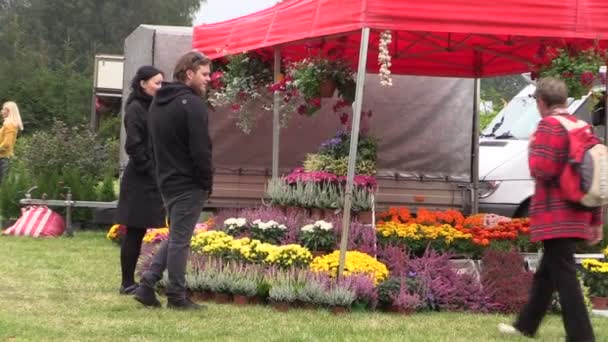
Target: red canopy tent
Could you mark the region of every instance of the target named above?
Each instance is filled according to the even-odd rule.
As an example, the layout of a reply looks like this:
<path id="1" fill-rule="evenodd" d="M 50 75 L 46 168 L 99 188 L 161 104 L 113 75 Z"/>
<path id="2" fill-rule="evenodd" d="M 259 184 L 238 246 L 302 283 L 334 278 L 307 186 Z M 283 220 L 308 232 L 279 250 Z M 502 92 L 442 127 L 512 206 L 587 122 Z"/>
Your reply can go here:
<path id="1" fill-rule="evenodd" d="M 392 42 L 389 49 L 392 60 L 391 72 L 398 74 L 476 78 L 474 111 L 478 111 L 479 91 L 478 77 L 496 76 L 526 72 L 543 57 L 544 47 L 571 44 L 583 47 L 595 44 L 606 46 L 608 33 L 608 3 L 604 0 L 562 0 L 553 2 L 525 0 L 287 0 L 271 8 L 243 17 L 215 24 L 201 25 L 194 28 L 193 48 L 214 58 L 252 50 L 275 54 L 275 77 L 280 69 L 280 58 L 295 59 L 318 54 L 343 58 L 358 66 L 356 97 L 353 115 L 350 152 L 344 211 L 339 275 L 343 271 L 351 208 L 351 191 L 353 183 L 365 72 L 377 73 L 379 69 L 377 61 L 379 36 L 383 30 L 392 30 Z M 476 211 L 478 179 L 478 116 L 476 112 L 473 119 L 471 193 L 473 211 Z M 274 112 L 273 177 L 278 174 L 278 112 Z"/>
<path id="2" fill-rule="evenodd" d="M 552 2 L 543 2 L 528 0 L 428 0 L 424 1 L 372 0 L 289 0 L 268 9 L 243 17 L 215 24 L 204 24 L 194 28 L 193 47 L 213 58 L 224 55 L 254 50 L 266 50 L 271 52 L 271 47 L 285 45 L 281 50 L 282 57 L 304 57 L 321 49 L 326 53 L 335 52 L 355 63 L 358 58 L 362 28 L 371 28 L 370 54 L 367 65 L 367 72 L 378 72 L 376 61 L 379 31 L 388 29 L 393 31 L 393 42 L 390 48 L 393 59 L 392 73 L 433 76 L 476 77 L 497 76 L 528 71 L 539 51 L 539 46 L 571 43 L 592 45 L 593 40 L 608 39 L 608 2 L 600 0 L 563 0 Z M 309 41 L 316 38 L 316 45 Z"/>

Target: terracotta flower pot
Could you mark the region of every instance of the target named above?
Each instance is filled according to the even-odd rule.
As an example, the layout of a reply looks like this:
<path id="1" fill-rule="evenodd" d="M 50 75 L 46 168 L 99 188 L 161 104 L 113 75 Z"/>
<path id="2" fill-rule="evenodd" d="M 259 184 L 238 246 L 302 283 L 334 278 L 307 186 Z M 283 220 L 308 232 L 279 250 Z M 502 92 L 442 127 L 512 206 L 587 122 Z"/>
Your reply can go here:
<path id="1" fill-rule="evenodd" d="M 288 214 L 287 213 L 287 206 L 281 205 L 277 206 L 275 206 L 273 207 L 277 209 L 284 215 Z"/>
<path id="2" fill-rule="evenodd" d="M 285 215 L 289 217 L 293 217 L 296 216 L 301 213 L 304 209 L 299 207 L 291 206 L 287 206 L 285 209 Z"/>
<path id="3" fill-rule="evenodd" d="M 271 305 L 274 310 L 281 312 L 286 312 L 289 310 L 290 304 L 287 302 L 272 302 Z"/>
<path id="4" fill-rule="evenodd" d="M 593 306 L 593 309 L 598 310 L 608 310 L 608 297 L 595 297 L 595 296 L 590 298 L 591 301 Z"/>
<path id="5" fill-rule="evenodd" d="M 223 293 L 215 293 L 214 297 L 214 301 L 218 304 L 226 304 L 231 302 L 231 297 L 229 294 Z"/>
<path id="6" fill-rule="evenodd" d="M 188 290 L 187 293 L 187 297 L 191 299 L 192 301 L 197 302 L 202 300 L 200 298 L 201 292 L 197 291 L 192 291 Z"/>
<path id="7" fill-rule="evenodd" d="M 357 214 L 358 221 L 364 224 L 373 224 L 372 212 L 370 211 L 364 211 L 362 212 L 358 212 Z"/>
<path id="8" fill-rule="evenodd" d="M 208 301 L 212 299 L 213 295 L 210 291 L 206 290 L 199 292 L 199 297 L 201 301 Z"/>
<path id="9" fill-rule="evenodd" d="M 327 252 L 323 251 L 313 251 L 311 252 L 314 258 L 323 256 L 327 254 Z"/>
<path id="10" fill-rule="evenodd" d="M 324 213 L 324 215 L 323 215 L 325 219 L 329 219 L 333 218 L 336 214 L 336 209 L 329 209 L 325 208 L 327 209 L 323 209 Z"/>
<path id="11" fill-rule="evenodd" d="M 334 80 L 332 79 L 325 79 L 320 82 L 320 93 L 321 97 L 328 98 L 334 97 L 333 96 L 333 95 L 336 89 L 336 84 Z"/>
<path id="12" fill-rule="evenodd" d="M 256 296 L 249 297 L 249 303 L 253 305 L 259 305 L 264 304 L 264 298 L 261 297 L 256 295 Z"/>
<path id="13" fill-rule="evenodd" d="M 233 299 L 234 304 L 239 305 L 245 305 L 249 304 L 249 299 L 247 296 L 241 295 L 235 295 L 234 294 Z"/>
<path id="14" fill-rule="evenodd" d="M 340 306 L 334 306 L 330 308 L 331 313 L 335 315 L 340 315 L 348 312 L 350 310 L 346 307 Z"/>
<path id="15" fill-rule="evenodd" d="M 396 313 L 405 315 L 409 315 L 413 313 L 414 311 L 414 310 L 406 308 L 403 308 L 395 305 L 391 305 L 388 309 L 387 311 L 392 313 Z"/>
<path id="16" fill-rule="evenodd" d="M 313 221 L 323 220 L 324 218 L 324 212 L 322 209 L 316 208 L 311 208 L 310 211 L 310 219 L 315 220 Z"/>
<path id="17" fill-rule="evenodd" d="M 317 308 L 315 304 L 309 303 L 303 303 L 301 304 L 301 308 L 302 308 L 306 310 L 315 310 Z"/>

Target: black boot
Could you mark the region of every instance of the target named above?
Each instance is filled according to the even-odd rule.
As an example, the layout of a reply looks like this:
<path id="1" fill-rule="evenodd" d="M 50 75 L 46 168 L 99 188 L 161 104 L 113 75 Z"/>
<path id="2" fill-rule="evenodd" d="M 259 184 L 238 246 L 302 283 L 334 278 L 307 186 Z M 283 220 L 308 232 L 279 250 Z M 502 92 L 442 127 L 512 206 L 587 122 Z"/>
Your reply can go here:
<path id="1" fill-rule="evenodd" d="M 161 307 L 161 303 L 157 298 L 153 288 L 140 284 L 140 285 L 135 292 L 134 298 L 139 302 L 144 305 L 150 307 Z"/>
<path id="2" fill-rule="evenodd" d="M 130 285 L 125 287 L 126 286 L 121 286 L 119 290 L 119 293 L 122 295 L 134 295 L 136 291 L 139 286 L 136 282 L 135 284 Z"/>
<path id="3" fill-rule="evenodd" d="M 167 306 L 167 308 L 171 309 L 180 310 L 199 310 L 206 309 L 206 307 L 195 303 L 188 298 L 183 298 L 185 299 L 168 299 Z"/>

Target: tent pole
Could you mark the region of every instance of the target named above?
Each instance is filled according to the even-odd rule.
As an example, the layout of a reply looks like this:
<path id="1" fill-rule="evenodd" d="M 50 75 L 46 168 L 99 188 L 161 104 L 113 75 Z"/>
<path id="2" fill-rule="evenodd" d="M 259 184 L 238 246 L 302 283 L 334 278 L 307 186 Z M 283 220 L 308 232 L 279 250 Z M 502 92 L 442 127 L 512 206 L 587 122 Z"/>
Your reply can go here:
<path id="1" fill-rule="evenodd" d="M 353 115 L 348 163 L 347 179 L 345 193 L 342 222 L 342 232 L 340 248 L 339 268 L 338 277 L 340 279 L 344 271 L 350 224 L 350 216 L 352 204 L 352 195 L 355 171 L 360 124 L 362 105 L 364 85 L 366 73 L 367 57 L 369 44 L 370 28 L 366 27 L 362 29 L 357 75 L 355 99 Z"/>
<path id="2" fill-rule="evenodd" d="M 608 81 L 606 81 L 604 87 L 604 115 L 605 113 L 604 122 L 602 123 L 604 126 L 604 137 L 603 143 L 606 144 L 608 143 Z M 600 73 L 603 73 L 605 76 L 607 67 L 605 65 L 600 68 Z"/>
<path id="3" fill-rule="evenodd" d="M 479 114 L 480 100 L 480 78 L 476 77 L 474 80 L 474 98 L 473 121 L 472 148 L 471 168 L 472 188 L 471 208 L 472 214 L 477 214 L 479 211 L 479 195 L 478 197 L 479 189 L 479 138 L 480 130 L 479 125 L 480 119 L 479 121 L 480 112 Z"/>
<path id="4" fill-rule="evenodd" d="M 480 129 L 479 125 L 480 107 L 480 97 L 481 55 L 481 51 L 475 51 L 474 58 L 475 77 L 474 82 L 474 91 L 473 114 L 472 144 L 471 163 L 471 180 L 472 184 L 471 199 L 471 210 L 472 214 L 477 214 L 479 210 L 479 139 Z"/>
<path id="5" fill-rule="evenodd" d="M 280 118 L 279 107 L 278 105 L 280 100 L 278 91 L 275 91 L 273 101 L 274 101 L 273 112 L 273 127 L 272 150 L 272 178 L 274 179 L 278 178 L 279 170 L 279 150 L 280 128 Z M 277 46 L 274 49 L 274 81 L 275 83 L 279 82 L 281 62 L 281 57 L 280 50 Z"/>

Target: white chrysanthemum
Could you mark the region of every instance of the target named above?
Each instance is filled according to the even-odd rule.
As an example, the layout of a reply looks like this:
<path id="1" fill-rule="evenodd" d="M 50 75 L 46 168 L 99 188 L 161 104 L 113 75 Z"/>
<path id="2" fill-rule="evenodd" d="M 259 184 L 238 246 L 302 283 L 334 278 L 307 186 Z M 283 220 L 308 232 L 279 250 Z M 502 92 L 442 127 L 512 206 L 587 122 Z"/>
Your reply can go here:
<path id="1" fill-rule="evenodd" d="M 313 232 L 315 227 L 316 226 L 312 224 L 308 224 L 301 228 L 301 231 L 306 232 Z"/>

